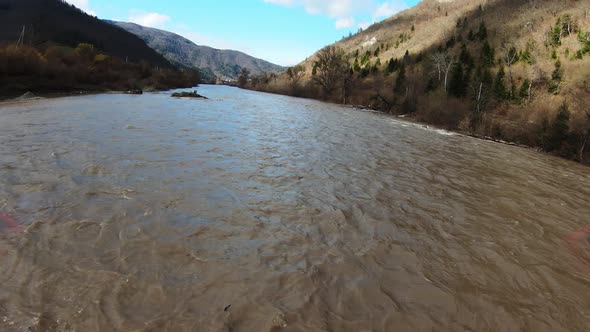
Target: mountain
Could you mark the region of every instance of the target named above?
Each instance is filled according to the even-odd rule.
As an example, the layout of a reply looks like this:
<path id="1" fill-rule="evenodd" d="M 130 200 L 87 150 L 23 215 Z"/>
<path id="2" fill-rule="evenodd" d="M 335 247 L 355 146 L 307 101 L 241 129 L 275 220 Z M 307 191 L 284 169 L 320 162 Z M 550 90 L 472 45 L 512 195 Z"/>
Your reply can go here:
<path id="1" fill-rule="evenodd" d="M 38 47 L 47 44 L 57 44 L 75 47 L 81 43 L 90 43 L 101 51 L 132 62 L 144 61 L 162 67 L 172 67 L 166 59 L 146 45 L 144 41 L 133 34 L 89 15 L 71 5 L 59 0 L 0 0 L 0 41 L 16 42 L 25 27 L 24 44 Z"/>
<path id="2" fill-rule="evenodd" d="M 185 68 L 179 69 L 150 47 L 141 39 L 125 30 L 88 15 L 82 11 L 60 0 L 0 0 L 0 99 L 9 98 L 28 92 L 43 95 L 57 93 L 119 91 L 159 90 L 176 88 L 193 87 L 199 83 L 199 72 Z"/>
<path id="3" fill-rule="evenodd" d="M 423 0 L 419 4 L 321 50 L 274 80 L 253 77 L 245 87 L 265 91 L 347 103 L 411 117 L 419 121 L 477 136 L 518 143 L 590 164 L 590 8 L 587 1 L 565 0 Z"/>
<path id="4" fill-rule="evenodd" d="M 241 52 L 230 50 L 221 50 L 205 46 L 200 46 L 185 38 L 170 32 L 153 28 L 146 27 L 132 23 L 108 21 L 140 37 L 150 46 L 172 62 L 184 66 L 198 68 L 205 71 L 209 70 L 214 74 L 220 78 L 227 79 L 237 79 L 242 68 L 246 68 L 253 74 L 259 74 L 271 72 L 282 72 L 285 68 L 260 59 L 255 58 Z"/>

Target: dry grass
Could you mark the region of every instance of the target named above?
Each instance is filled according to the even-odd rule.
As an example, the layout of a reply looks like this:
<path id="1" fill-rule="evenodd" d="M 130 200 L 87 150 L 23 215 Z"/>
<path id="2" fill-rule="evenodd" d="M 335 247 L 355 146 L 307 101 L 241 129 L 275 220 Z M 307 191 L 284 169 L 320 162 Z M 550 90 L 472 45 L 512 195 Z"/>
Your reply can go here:
<path id="1" fill-rule="evenodd" d="M 415 111 L 418 120 L 452 129 L 471 130 L 480 134 L 533 146 L 543 146 L 556 119 L 557 110 L 565 102 L 570 106 L 569 135 L 562 143 L 562 148 L 558 153 L 566 157 L 583 161 L 590 159 L 590 148 L 575 152 L 590 135 L 590 117 L 585 114 L 590 111 L 590 54 L 581 59 L 575 59 L 575 54 L 582 46 L 576 34 L 562 36 L 561 47 L 548 47 L 548 33 L 557 23 L 558 18 L 566 14 L 572 15 L 581 31 L 590 31 L 590 5 L 587 1 L 519 0 L 456 0 L 445 2 L 425 0 L 416 6 L 335 44 L 345 50 L 352 66 L 357 52 L 359 60 L 368 50 L 371 65 L 379 59 L 382 64 L 377 74 L 363 75 L 356 73 L 346 103 L 366 106 L 393 113 L 405 113 Z M 476 114 L 473 90 L 460 98 L 449 97 L 439 82 L 433 89 L 425 89 L 433 75 L 430 55 L 442 48 L 458 60 L 462 42 L 476 62 L 470 76 L 471 80 L 476 79 L 474 72 L 478 66 L 486 67 L 481 58 L 483 43 L 477 36 L 469 40 L 470 33 L 476 35 L 482 22 L 487 28 L 487 40 L 496 53 L 490 72 L 494 77 L 502 65 L 506 70 L 505 86 L 510 89 L 510 76 L 517 94 L 525 81 L 532 81 L 531 97 L 508 99 L 495 94 L 491 85 L 485 89 L 484 114 Z M 315 55 L 302 62 L 307 71 L 301 90 L 291 92 L 287 83 L 281 76 L 273 86 L 260 86 L 256 89 L 315 98 L 319 97 L 310 83 L 312 65 Z M 385 65 L 392 58 L 401 60 L 407 50 L 411 56 L 406 65 L 406 88 L 398 96 L 392 92 L 399 73 L 383 76 Z M 534 61 L 530 64 L 522 60 L 508 67 L 503 57 L 512 46 L 522 53 L 528 49 Z M 556 61 L 552 54 L 554 50 L 561 63 L 563 77 L 560 82 L 552 79 Z M 411 36 L 396 47 L 401 35 Z M 554 93 L 548 93 L 551 85 L 559 87 Z M 343 98 L 333 95 L 330 100 L 340 102 Z M 456 43 L 448 43 L 453 37 Z M 378 48 L 378 56 L 373 56 Z"/>

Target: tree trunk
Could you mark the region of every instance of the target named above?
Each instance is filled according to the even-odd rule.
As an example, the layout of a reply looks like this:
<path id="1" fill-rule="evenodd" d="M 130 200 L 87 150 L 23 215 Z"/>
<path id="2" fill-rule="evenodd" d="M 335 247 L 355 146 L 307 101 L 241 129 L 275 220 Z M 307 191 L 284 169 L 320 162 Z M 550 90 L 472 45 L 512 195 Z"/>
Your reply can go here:
<path id="1" fill-rule="evenodd" d="M 479 93 L 478 91 L 477 102 L 477 109 L 478 117 L 481 112 L 481 105 L 483 90 L 483 82 L 480 82 Z"/>
<path id="2" fill-rule="evenodd" d="M 450 71 L 451 66 L 450 66 L 445 70 L 444 87 L 445 91 L 449 91 L 447 89 L 448 76 Z"/>
<path id="3" fill-rule="evenodd" d="M 530 102 L 531 97 L 532 93 L 532 90 L 533 80 L 531 79 L 528 90 L 527 103 L 528 105 Z"/>
<path id="4" fill-rule="evenodd" d="M 580 149 L 579 154 L 579 158 L 581 163 L 584 163 L 585 159 L 584 160 L 584 155 L 588 139 L 588 137 L 590 134 L 586 134 L 584 138 L 584 140 Z"/>

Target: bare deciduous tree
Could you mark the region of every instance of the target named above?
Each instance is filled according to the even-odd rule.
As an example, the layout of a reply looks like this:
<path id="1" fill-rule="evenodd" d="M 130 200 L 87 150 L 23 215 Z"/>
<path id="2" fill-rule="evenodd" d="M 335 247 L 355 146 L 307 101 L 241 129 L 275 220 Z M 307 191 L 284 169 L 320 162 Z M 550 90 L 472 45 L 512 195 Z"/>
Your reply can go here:
<path id="1" fill-rule="evenodd" d="M 251 72 L 246 68 L 242 68 L 238 79 L 238 83 L 240 87 L 245 87 L 248 82 L 249 81 Z"/>
<path id="2" fill-rule="evenodd" d="M 514 84 L 512 68 L 512 65 L 516 63 L 518 59 L 518 52 L 516 48 L 512 45 L 504 45 L 503 48 L 503 60 L 506 65 L 508 68 L 508 72 L 509 80 L 511 85 Z M 513 90 L 512 86 L 510 90 L 509 88 L 510 98 L 514 97 L 512 94 Z"/>
<path id="3" fill-rule="evenodd" d="M 343 50 L 334 46 L 328 46 L 318 52 L 317 57 L 313 64 L 312 78 L 314 82 L 322 87 L 326 96 L 330 96 L 343 81 L 346 76 L 349 67 L 345 57 L 345 54 Z"/>
<path id="4" fill-rule="evenodd" d="M 480 121 L 483 113 L 485 109 L 486 104 L 488 101 L 488 87 L 483 80 L 479 80 L 471 85 L 472 97 L 474 101 L 475 105 L 475 114 L 476 112 L 475 120 Z"/>
<path id="5" fill-rule="evenodd" d="M 517 61 L 518 57 L 518 53 L 515 47 L 511 45 L 504 45 L 503 50 L 503 59 L 506 65 L 510 68 Z"/>
<path id="6" fill-rule="evenodd" d="M 431 57 L 434 64 L 435 71 L 438 75 L 439 82 L 444 76 L 444 88 L 446 92 L 447 90 L 448 82 L 448 78 L 452 68 L 455 64 L 454 59 L 450 56 L 448 52 L 438 52 L 434 53 Z"/>
<path id="7" fill-rule="evenodd" d="M 303 77 L 304 77 L 305 73 L 305 69 L 302 65 L 297 65 L 293 67 L 289 67 L 286 72 L 292 87 L 294 89 L 296 88 Z"/>
<path id="8" fill-rule="evenodd" d="M 276 84 L 277 82 L 277 78 L 280 76 L 276 73 L 270 73 L 268 78 L 269 82 L 266 84 L 270 83 L 271 80 L 273 84 Z"/>

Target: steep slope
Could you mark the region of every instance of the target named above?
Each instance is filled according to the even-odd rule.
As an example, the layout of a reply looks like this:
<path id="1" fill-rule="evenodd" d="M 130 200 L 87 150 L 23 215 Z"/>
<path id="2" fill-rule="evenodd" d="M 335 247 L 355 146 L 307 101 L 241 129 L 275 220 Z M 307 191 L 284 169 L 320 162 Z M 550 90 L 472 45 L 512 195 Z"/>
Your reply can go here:
<path id="1" fill-rule="evenodd" d="M 18 40 L 24 26 L 25 29 L 24 44 L 38 47 L 42 45 L 55 43 L 74 47 L 81 43 L 90 43 L 100 50 L 107 53 L 132 62 L 144 61 L 162 67 L 171 67 L 170 62 L 146 45 L 144 41 L 135 35 L 89 15 L 70 5 L 60 0 L 0 0 L 0 41 L 14 42 Z"/>
<path id="2" fill-rule="evenodd" d="M 248 88 L 360 105 L 392 113 L 410 115 L 418 120 L 439 126 L 531 146 L 575 160 L 590 163 L 590 5 L 588 1 L 516 0 L 424 0 L 418 5 L 321 50 L 276 80 L 253 79 Z"/>
<path id="3" fill-rule="evenodd" d="M 352 36 L 342 40 L 332 45 L 342 48 L 350 55 L 358 51 L 361 57 L 367 52 L 371 53 L 369 57 L 373 59 L 373 65 L 379 58 L 381 65 L 392 58 L 402 59 L 407 51 L 410 54 L 417 54 L 436 47 L 454 35 L 457 21 L 470 16 L 481 7 L 486 8 L 497 0 L 423 0 L 419 4 L 380 22 L 376 23 Z M 315 54 L 302 63 L 311 73 L 311 65 L 315 59 Z M 374 54 L 378 47 L 380 52 Z"/>
<path id="4" fill-rule="evenodd" d="M 115 22 L 109 21 L 114 24 L 136 35 L 145 40 L 148 45 L 163 55 L 170 61 L 189 67 L 193 67 L 206 70 L 210 70 L 217 76 L 221 78 L 237 79 L 242 68 L 250 70 L 252 74 L 258 74 L 270 72 L 281 72 L 285 68 L 260 59 L 255 58 L 241 52 L 230 50 L 223 50 L 215 49 L 210 47 L 197 45 L 189 40 L 176 34 L 170 32 L 126 22 Z"/>

